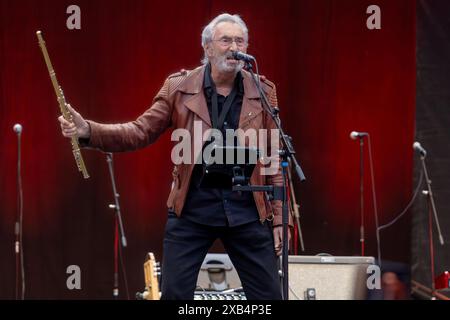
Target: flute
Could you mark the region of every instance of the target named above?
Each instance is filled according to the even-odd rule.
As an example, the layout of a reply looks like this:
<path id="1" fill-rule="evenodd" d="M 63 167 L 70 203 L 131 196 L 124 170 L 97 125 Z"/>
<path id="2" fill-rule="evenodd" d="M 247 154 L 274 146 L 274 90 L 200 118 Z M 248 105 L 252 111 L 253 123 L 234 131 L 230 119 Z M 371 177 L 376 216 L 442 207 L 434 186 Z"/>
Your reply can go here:
<path id="1" fill-rule="evenodd" d="M 41 31 L 37 31 L 36 34 L 38 39 L 39 45 L 41 49 L 46 63 L 53 87 L 55 91 L 62 115 L 67 121 L 72 122 L 72 116 L 68 109 L 66 100 L 63 93 L 62 89 L 58 83 L 55 72 L 51 63 L 45 44 Z M 80 149 L 77 136 L 71 138 L 72 151 L 79 171 L 81 171 L 83 176 L 85 179 L 90 178 L 86 168 Z"/>

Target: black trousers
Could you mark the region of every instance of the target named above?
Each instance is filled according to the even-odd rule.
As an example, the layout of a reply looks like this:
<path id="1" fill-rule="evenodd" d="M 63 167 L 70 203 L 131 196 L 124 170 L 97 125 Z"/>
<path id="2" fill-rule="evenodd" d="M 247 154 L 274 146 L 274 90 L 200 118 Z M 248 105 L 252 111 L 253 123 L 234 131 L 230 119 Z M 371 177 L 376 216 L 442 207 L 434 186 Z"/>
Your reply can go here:
<path id="1" fill-rule="evenodd" d="M 262 224 L 258 221 L 235 227 L 213 227 L 192 222 L 183 217 L 179 218 L 173 213 L 169 213 L 164 236 L 161 282 L 162 299 L 169 300 L 193 300 L 198 275 L 202 263 L 209 249 L 217 238 L 221 239 L 222 243 L 238 273 L 245 293 L 248 300 L 281 300 L 280 280 L 278 274 L 277 259 L 274 249 L 272 227 L 266 222 Z"/>

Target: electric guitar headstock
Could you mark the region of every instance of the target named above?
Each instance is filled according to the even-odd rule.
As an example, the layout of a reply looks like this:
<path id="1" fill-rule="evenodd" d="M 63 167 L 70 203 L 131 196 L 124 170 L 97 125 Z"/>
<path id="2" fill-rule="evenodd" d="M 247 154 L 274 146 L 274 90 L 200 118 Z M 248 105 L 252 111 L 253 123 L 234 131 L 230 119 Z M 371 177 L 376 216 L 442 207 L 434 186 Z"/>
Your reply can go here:
<path id="1" fill-rule="evenodd" d="M 136 298 L 143 300 L 159 300 L 160 296 L 159 283 L 158 278 L 161 272 L 159 262 L 156 262 L 153 252 L 149 252 L 146 257 L 144 265 L 145 289 L 143 293 L 138 293 Z"/>

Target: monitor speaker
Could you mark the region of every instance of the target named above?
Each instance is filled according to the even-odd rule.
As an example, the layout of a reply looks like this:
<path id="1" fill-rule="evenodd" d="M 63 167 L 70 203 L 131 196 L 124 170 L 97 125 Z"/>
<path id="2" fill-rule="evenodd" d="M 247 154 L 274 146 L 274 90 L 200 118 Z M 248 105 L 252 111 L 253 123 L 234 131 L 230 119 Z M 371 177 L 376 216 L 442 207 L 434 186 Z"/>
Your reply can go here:
<path id="1" fill-rule="evenodd" d="M 319 256 L 289 256 L 289 300 L 361 300 L 366 299 L 368 290 L 367 286 L 368 270 L 369 265 L 373 265 L 376 260 L 372 257 Z"/>

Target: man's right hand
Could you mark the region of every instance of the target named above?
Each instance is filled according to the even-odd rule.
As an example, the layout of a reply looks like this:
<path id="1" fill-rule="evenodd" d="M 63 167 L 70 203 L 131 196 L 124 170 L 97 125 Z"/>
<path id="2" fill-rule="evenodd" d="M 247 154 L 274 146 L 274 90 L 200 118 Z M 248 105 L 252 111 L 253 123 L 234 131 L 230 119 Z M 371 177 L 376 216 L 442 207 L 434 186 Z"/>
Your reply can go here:
<path id="1" fill-rule="evenodd" d="M 69 111 L 72 116 L 72 122 L 67 121 L 62 115 L 58 119 L 60 123 L 63 136 L 69 138 L 75 137 L 84 138 L 90 138 L 90 127 L 86 120 L 75 110 L 68 104 Z"/>

